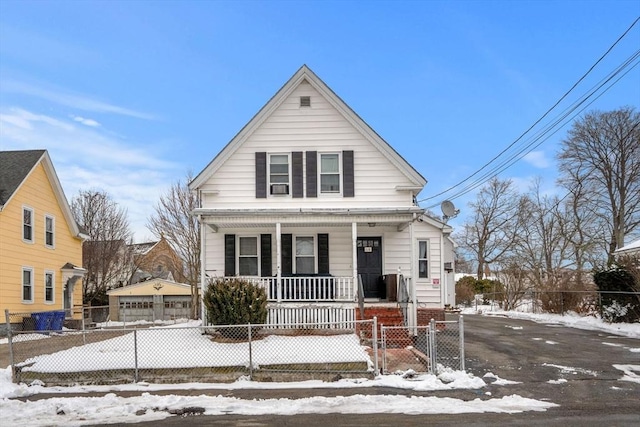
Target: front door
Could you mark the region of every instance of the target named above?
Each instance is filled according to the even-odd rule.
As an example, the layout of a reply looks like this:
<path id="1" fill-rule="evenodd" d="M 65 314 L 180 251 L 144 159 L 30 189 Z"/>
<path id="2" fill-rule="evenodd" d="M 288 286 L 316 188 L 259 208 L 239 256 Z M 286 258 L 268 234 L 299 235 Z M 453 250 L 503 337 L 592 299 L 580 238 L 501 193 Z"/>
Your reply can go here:
<path id="1" fill-rule="evenodd" d="M 382 262 L 381 239 L 380 237 L 357 238 L 357 265 L 358 273 L 362 279 L 364 294 L 365 298 L 378 298 L 382 299 L 386 298 L 382 284 Z"/>

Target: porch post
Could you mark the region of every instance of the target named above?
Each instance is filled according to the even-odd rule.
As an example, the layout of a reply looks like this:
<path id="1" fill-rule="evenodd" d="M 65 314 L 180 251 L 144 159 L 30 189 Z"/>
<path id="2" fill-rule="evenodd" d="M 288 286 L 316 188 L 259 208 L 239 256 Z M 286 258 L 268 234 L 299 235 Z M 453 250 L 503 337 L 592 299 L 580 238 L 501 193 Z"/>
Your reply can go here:
<path id="1" fill-rule="evenodd" d="M 352 258 L 353 280 L 353 285 L 354 295 L 357 301 L 358 295 L 358 281 L 357 258 L 357 223 L 353 222 L 352 225 Z"/>
<path id="2" fill-rule="evenodd" d="M 410 254 L 411 257 L 410 262 L 411 288 L 412 304 L 412 317 L 410 327 L 415 327 L 417 324 L 417 299 L 416 284 L 418 275 L 416 267 L 416 246 L 414 240 L 414 223 L 412 220 L 409 224 Z M 414 329 L 412 334 L 416 335 L 417 331 Z"/>
<path id="3" fill-rule="evenodd" d="M 277 301 L 280 302 L 282 297 L 281 270 L 282 255 L 281 250 L 281 223 L 277 222 L 276 225 L 276 285 Z"/>

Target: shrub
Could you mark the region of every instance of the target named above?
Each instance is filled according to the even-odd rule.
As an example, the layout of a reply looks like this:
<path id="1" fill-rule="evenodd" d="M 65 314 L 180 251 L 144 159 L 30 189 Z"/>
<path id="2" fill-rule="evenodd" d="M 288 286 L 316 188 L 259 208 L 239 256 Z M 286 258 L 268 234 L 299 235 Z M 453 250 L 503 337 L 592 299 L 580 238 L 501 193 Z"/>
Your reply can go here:
<path id="1" fill-rule="evenodd" d="M 471 276 L 463 276 L 456 282 L 455 289 L 456 305 L 463 304 L 470 307 L 473 302 L 475 297 L 475 285 L 476 279 Z"/>
<path id="2" fill-rule="evenodd" d="M 215 325 L 244 325 L 249 323 L 254 324 L 265 324 L 267 317 L 267 295 L 265 289 L 246 280 L 237 278 L 227 279 L 218 278 L 209 280 L 207 289 L 203 297 L 208 321 Z"/>
<path id="3" fill-rule="evenodd" d="M 601 311 L 604 319 L 611 322 L 625 322 L 632 323 L 640 321 L 640 303 L 638 294 L 629 294 L 632 292 L 637 292 L 637 287 L 635 275 L 633 269 L 628 266 L 623 266 L 617 265 L 606 270 L 596 271 L 594 274 L 594 281 L 601 292 Z M 627 292 L 625 293 L 615 293 L 617 292 Z"/>

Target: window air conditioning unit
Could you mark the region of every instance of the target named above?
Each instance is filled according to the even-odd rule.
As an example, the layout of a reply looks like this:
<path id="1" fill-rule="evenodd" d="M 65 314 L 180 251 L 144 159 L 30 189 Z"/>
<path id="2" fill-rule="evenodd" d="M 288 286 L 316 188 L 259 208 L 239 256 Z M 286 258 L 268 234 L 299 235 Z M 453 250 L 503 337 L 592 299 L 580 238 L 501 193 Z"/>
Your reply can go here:
<path id="1" fill-rule="evenodd" d="M 287 184 L 271 184 L 271 194 L 274 195 L 284 195 L 289 194 L 289 185 Z"/>
<path id="2" fill-rule="evenodd" d="M 448 272 L 454 271 L 453 270 L 452 262 L 445 262 L 444 265 L 444 269 Z"/>

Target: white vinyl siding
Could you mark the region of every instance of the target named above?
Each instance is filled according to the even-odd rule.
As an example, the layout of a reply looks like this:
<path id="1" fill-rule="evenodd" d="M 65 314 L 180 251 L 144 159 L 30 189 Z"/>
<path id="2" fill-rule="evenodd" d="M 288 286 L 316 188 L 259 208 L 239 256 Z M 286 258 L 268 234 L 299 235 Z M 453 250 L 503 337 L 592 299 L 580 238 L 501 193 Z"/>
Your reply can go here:
<path id="1" fill-rule="evenodd" d="M 308 84 L 301 84 L 224 162 L 218 171 L 200 189 L 215 192 L 204 195 L 203 208 L 283 208 L 295 203 L 295 207 L 307 208 L 320 207 L 402 207 L 413 206 L 413 199 L 410 191 L 396 191 L 396 186 L 412 185 L 410 181 L 395 164 L 374 146 L 325 99 Z M 255 199 L 255 152 L 282 153 L 317 151 L 319 160 L 322 153 L 342 153 L 343 150 L 354 150 L 355 197 L 350 198 L 336 197 L 331 199 L 331 205 L 327 205 L 327 198 L 319 197 L 305 197 L 293 200 L 287 197 L 269 197 L 265 199 Z M 299 108 L 299 97 L 307 94 L 313 98 L 313 108 Z M 318 180 L 318 196 L 322 194 Z M 303 162 L 306 177 L 306 157 Z M 342 160 L 340 155 L 340 168 Z"/>

